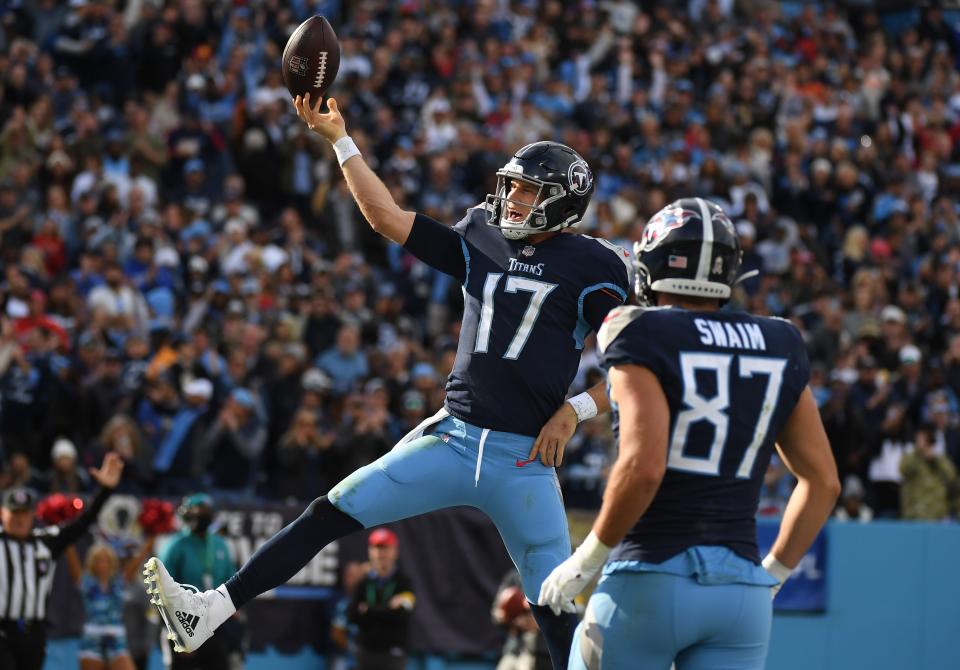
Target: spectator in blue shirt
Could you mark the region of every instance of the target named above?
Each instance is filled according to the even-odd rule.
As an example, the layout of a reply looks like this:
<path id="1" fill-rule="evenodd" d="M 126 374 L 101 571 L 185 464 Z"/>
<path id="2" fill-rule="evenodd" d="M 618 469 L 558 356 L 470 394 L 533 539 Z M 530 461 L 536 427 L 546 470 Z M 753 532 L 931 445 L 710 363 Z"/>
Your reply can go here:
<path id="1" fill-rule="evenodd" d="M 334 393 L 341 394 L 348 392 L 357 380 L 365 377 L 368 373 L 368 364 L 366 354 L 360 350 L 360 332 L 356 326 L 348 324 L 341 327 L 338 332 L 335 345 L 322 353 L 316 360 L 315 365 L 327 373 L 332 379 Z"/>

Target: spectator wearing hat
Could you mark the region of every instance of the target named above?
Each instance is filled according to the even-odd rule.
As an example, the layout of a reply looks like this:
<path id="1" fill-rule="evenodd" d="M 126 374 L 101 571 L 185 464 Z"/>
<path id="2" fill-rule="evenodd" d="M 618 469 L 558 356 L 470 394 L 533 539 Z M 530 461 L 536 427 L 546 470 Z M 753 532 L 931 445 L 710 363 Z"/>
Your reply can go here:
<path id="1" fill-rule="evenodd" d="M 853 521 L 864 523 L 869 523 L 874 517 L 873 511 L 865 502 L 865 488 L 860 478 L 855 475 L 848 475 L 844 480 L 839 505 L 834 515 L 834 519 L 844 522 Z"/>
<path id="2" fill-rule="evenodd" d="M 89 491 L 91 484 L 89 476 L 85 470 L 78 465 L 78 452 L 73 442 L 66 438 L 61 437 L 56 440 L 51 451 L 51 466 L 46 477 L 49 493 L 81 494 Z"/>
<path id="3" fill-rule="evenodd" d="M 0 667 L 12 670 L 41 670 L 45 657 L 47 600 L 52 585 L 55 563 L 66 548 L 76 542 L 96 520 L 104 504 L 120 480 L 123 469 L 123 462 L 114 455 L 107 455 L 99 469 L 91 469 L 90 474 L 99 487 L 93 498 L 78 517 L 58 528 L 34 528 L 34 508 L 37 502 L 36 495 L 28 489 L 12 488 L 4 492 L 0 520 L 0 546 L 4 547 L 6 570 L 0 572 Z"/>
<path id="4" fill-rule="evenodd" d="M 898 351 L 899 372 L 896 380 L 893 385 L 891 397 L 893 401 L 905 405 L 909 421 L 914 426 L 920 425 L 922 419 L 925 385 L 922 366 L 922 354 L 917 346 L 910 344 L 906 344 Z"/>
<path id="5" fill-rule="evenodd" d="M 154 470 L 160 481 L 160 491 L 167 495 L 180 495 L 186 490 L 195 490 L 199 485 L 199 479 L 202 472 L 205 440 L 210 404 L 213 394 L 213 384 L 207 378 L 196 378 L 183 385 L 183 402 L 176 411 L 158 442 L 153 463 Z M 178 402 L 175 394 L 171 399 L 168 395 L 166 401 Z M 170 380 L 165 380 L 160 384 L 170 384 Z"/>
<path id="6" fill-rule="evenodd" d="M 182 521 L 182 529 L 159 551 L 159 556 L 174 579 L 205 589 L 228 578 L 235 570 L 235 561 L 227 541 L 211 529 L 215 511 L 213 498 L 205 493 L 192 493 L 183 497 L 178 513 Z M 231 667 L 228 656 L 230 627 L 225 627 L 216 634 L 194 653 L 189 655 L 172 653 L 172 644 L 168 642 L 164 628 L 161 643 L 166 667 L 176 670 L 226 670 Z"/>
<path id="7" fill-rule="evenodd" d="M 325 412 L 330 393 L 333 388 L 333 382 L 323 371 L 317 368 L 309 368 L 302 377 L 302 392 L 301 407 L 320 413 Z"/>
<path id="8" fill-rule="evenodd" d="M 216 418 L 207 430 L 202 443 L 202 453 L 203 471 L 207 473 L 213 490 L 236 496 L 252 493 L 260 458 L 267 441 L 267 427 L 263 420 L 257 398 L 251 390 L 239 386 L 231 392 Z"/>
<path id="9" fill-rule="evenodd" d="M 406 661 L 411 613 L 415 605 L 415 597 L 412 583 L 408 577 L 398 569 L 399 543 L 396 533 L 386 528 L 378 528 L 370 534 L 368 541 L 369 547 L 370 571 L 355 587 L 348 609 L 348 620 L 357 627 L 357 670 L 403 670 L 406 666 Z"/>
<path id="10" fill-rule="evenodd" d="M 901 363 L 899 354 L 903 348 L 910 344 L 910 336 L 907 329 L 907 315 L 900 307 L 891 304 L 884 307 L 880 314 L 880 340 L 878 348 L 879 362 L 882 367 L 892 372 L 897 370 Z"/>
<path id="11" fill-rule="evenodd" d="M 901 497 L 902 518 L 914 520 L 937 521 L 946 519 L 954 510 L 955 499 L 957 494 L 957 471 L 950 459 L 936 450 L 936 427 L 925 423 L 914 435 L 914 450 L 903 455 L 898 467 L 902 476 Z"/>

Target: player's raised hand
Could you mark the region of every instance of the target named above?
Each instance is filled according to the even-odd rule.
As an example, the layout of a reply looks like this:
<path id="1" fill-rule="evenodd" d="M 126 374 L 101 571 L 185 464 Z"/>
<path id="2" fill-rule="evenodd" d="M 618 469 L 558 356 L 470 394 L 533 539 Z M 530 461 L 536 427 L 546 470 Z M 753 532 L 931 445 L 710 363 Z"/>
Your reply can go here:
<path id="1" fill-rule="evenodd" d="M 340 113 L 335 98 L 329 98 L 327 102 L 328 112 L 321 112 L 322 98 L 317 98 L 315 102 L 311 103 L 311 95 L 308 91 L 303 97 L 298 95 L 292 100 L 297 111 L 298 117 L 306 123 L 310 129 L 321 135 L 332 143 L 347 135 L 344 119 Z"/>
<path id="2" fill-rule="evenodd" d="M 568 402 L 564 402 L 543 427 L 538 435 L 528 456 L 528 461 L 532 461 L 538 457 L 544 465 L 558 467 L 562 464 L 565 447 L 575 431 L 578 423 L 577 416 L 573 408 Z"/>

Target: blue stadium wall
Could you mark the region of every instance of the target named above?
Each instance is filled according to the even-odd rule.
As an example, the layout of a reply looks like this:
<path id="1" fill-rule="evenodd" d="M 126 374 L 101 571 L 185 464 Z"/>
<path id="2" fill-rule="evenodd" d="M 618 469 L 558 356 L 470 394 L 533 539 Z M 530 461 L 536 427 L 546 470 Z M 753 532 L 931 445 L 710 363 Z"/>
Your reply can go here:
<path id="1" fill-rule="evenodd" d="M 813 615 L 776 615 L 767 667 L 771 670 L 858 670 L 936 670 L 960 666 L 960 524 L 925 524 L 898 522 L 876 522 L 868 525 L 832 524 L 828 532 L 827 570 L 827 612 Z M 323 660 L 306 651 L 298 656 L 258 655 L 248 657 L 247 670 L 322 670 Z M 489 670 L 495 667 L 495 660 L 467 662 L 433 657 L 412 659 L 409 670 Z M 76 640 L 62 640 L 50 643 L 46 670 L 76 669 Z M 155 655 L 150 670 L 162 670 L 159 654 Z"/>

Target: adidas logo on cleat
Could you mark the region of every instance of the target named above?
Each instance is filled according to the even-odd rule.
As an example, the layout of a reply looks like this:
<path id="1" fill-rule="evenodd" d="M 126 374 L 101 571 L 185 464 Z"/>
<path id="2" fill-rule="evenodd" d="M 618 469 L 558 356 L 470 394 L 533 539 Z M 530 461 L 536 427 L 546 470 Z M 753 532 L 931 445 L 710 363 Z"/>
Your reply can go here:
<path id="1" fill-rule="evenodd" d="M 195 627 L 199 621 L 199 616 L 186 613 L 178 610 L 175 613 L 178 620 L 189 637 L 193 637 Z"/>

